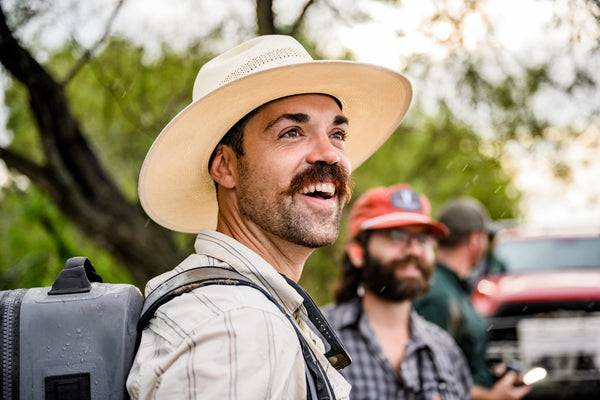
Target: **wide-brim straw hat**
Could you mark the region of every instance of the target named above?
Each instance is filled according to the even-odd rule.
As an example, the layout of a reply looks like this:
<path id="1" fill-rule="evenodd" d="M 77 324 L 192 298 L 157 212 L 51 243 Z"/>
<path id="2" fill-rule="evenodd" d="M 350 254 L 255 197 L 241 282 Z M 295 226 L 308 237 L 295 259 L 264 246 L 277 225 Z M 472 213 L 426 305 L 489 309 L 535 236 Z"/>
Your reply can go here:
<path id="1" fill-rule="evenodd" d="M 353 169 L 358 166 L 380 147 L 399 125 L 411 102 L 412 90 L 409 81 L 399 73 L 381 66 L 349 61 L 314 60 L 294 38 L 282 35 L 267 35 L 252 39 L 212 59 L 201 68 L 196 79 L 193 92 L 193 102 L 172 119 L 155 140 L 146 156 L 140 172 L 138 188 L 140 202 L 148 216 L 161 225 L 175 231 L 194 233 L 206 228 L 215 230 L 218 212 L 215 186 L 209 174 L 208 165 L 211 154 L 226 132 L 249 112 L 268 102 L 291 95 L 318 93 L 331 95 L 340 101 L 343 113 L 349 121 L 345 150 Z"/>

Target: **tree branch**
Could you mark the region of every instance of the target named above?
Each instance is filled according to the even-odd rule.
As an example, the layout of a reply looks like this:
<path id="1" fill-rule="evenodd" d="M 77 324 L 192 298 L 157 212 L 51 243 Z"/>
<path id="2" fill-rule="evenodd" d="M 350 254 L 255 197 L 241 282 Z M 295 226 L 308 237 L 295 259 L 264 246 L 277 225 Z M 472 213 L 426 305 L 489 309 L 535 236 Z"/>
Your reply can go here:
<path id="1" fill-rule="evenodd" d="M 46 168 L 52 170 L 56 180 L 60 181 L 62 186 L 78 188 L 84 196 L 99 203 L 107 203 L 111 199 L 125 200 L 123 195 L 100 164 L 86 139 L 82 134 L 78 124 L 71 112 L 62 85 L 56 82 L 50 74 L 34 59 L 32 55 L 17 42 L 6 22 L 4 11 L 0 8 L 0 61 L 13 76 L 24 84 L 30 96 L 30 103 L 37 125 L 47 162 Z"/>
<path id="2" fill-rule="evenodd" d="M 301 13 L 296 20 L 292 26 L 291 30 L 290 31 L 290 35 L 295 36 L 304 20 L 305 15 L 308 9 L 314 2 L 314 0 L 309 0 L 305 5 Z"/>
<path id="3" fill-rule="evenodd" d="M 24 83 L 28 87 L 42 84 L 49 76 L 47 73 L 27 51 L 23 49 L 14 37 L 6 21 L 6 17 L 0 3 L 0 61 L 4 66 L 15 78 Z"/>
<path id="4" fill-rule="evenodd" d="M 70 82 L 79 71 L 91 58 L 100 45 L 103 43 L 108 36 L 110 32 L 115 19 L 123 4 L 124 4 L 124 0 L 119 0 L 115 8 L 108 19 L 104 30 L 104 34 L 88 49 L 84 53 L 75 63 L 71 69 L 62 81 L 61 83 L 64 87 Z"/>
<path id="5" fill-rule="evenodd" d="M 0 147 L 0 159 L 4 161 L 9 169 L 13 169 L 24 175 L 37 185 L 45 189 L 52 187 L 50 176 L 46 168 L 35 163 L 29 159 L 7 149 Z"/>

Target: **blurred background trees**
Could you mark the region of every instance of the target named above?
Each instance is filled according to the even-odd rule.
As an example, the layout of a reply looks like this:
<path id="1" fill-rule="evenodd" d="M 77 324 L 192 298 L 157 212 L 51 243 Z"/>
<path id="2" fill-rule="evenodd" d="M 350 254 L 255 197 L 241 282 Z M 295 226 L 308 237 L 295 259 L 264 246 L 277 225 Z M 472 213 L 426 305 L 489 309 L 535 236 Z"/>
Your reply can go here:
<path id="1" fill-rule="evenodd" d="M 225 11 L 208 18 L 213 22 L 197 28 L 204 33 L 184 40 L 157 42 L 151 50 L 139 38 L 117 33 L 113 25 L 129 2 L 125 0 L 95 6 L 70 0 L 49 2 L 33 0 L 0 3 L 0 61 L 3 65 L 7 127 L 5 138 L 0 135 L 0 157 L 7 167 L 0 171 L 0 289 L 51 284 L 68 256 L 88 255 L 107 282 L 131 282 L 142 288 L 150 277 L 172 268 L 193 250 L 193 235 L 173 233 L 156 225 L 145 216 L 137 200 L 137 175 L 146 152 L 164 125 L 191 101 L 191 88 L 199 67 L 222 49 L 258 34 L 280 33 L 293 35 L 305 44 L 314 58 L 331 58 L 322 42 L 324 25 L 359 26 L 375 18 L 363 8 L 325 0 L 308 0 L 300 5 L 287 1 L 239 0 L 252 13 L 237 14 L 223 5 Z M 492 22 L 486 20 L 486 1 L 468 1 L 457 7 L 452 2 L 434 1 L 436 9 L 420 22 L 416 32 L 433 39 L 446 56 L 432 61 L 432 52 L 415 52 L 398 61 L 415 86 L 416 97 L 407 117 L 387 144 L 354 173 L 355 197 L 372 186 L 408 182 L 428 195 L 435 211 L 451 196 L 472 195 L 486 204 L 495 220 L 520 217 L 520 193 L 513 184 L 514 172 L 505 160 L 507 147 L 516 142 L 536 146 L 551 144 L 556 174 L 568 180 L 571 166 L 560 157 L 560 146 L 580 134 L 590 124 L 559 125 L 537 110 L 540 92 L 557 90 L 575 103 L 588 93 L 598 91 L 598 76 L 588 60 L 599 50 L 597 41 L 584 56 L 574 46 L 585 36 L 573 22 L 586 14 L 598 30 L 600 10 L 599 1 L 572 1 L 568 13 L 556 19 L 556 26 L 572 28 L 571 42 L 566 43 L 561 56 L 572 60 L 570 80 L 552 71 L 558 60 L 551 57 L 535 64 L 513 59 L 494 39 Z M 329 300 L 329 287 L 335 276 L 346 229 L 346 212 L 337 244 L 316 251 L 308 262 L 301 282 L 321 304 Z M 71 25 L 90 24 L 88 41 L 74 34 L 51 47 L 43 36 L 49 25 L 59 23 L 64 14 L 76 19 Z M 470 52 L 466 27 L 476 14 L 491 33 L 480 35 L 482 52 Z M 403 1 L 370 1 L 370 3 L 402 10 Z M 394 28 L 400 38 L 413 34 L 400 24 Z M 188 12 L 202 13 L 201 7 L 187 2 Z M 600 105 L 594 104 L 587 115 L 593 120 Z M 354 58 L 350 48 L 336 56 Z M 213 2 L 198 3 L 207 7 L 220 8 Z"/>

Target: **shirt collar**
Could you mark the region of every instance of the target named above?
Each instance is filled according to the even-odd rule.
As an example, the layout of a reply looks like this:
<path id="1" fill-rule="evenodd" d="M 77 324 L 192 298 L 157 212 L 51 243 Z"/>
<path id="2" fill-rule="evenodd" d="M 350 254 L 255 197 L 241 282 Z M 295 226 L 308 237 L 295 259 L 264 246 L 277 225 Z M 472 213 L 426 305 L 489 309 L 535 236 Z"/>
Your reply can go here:
<path id="1" fill-rule="evenodd" d="M 335 318 L 334 325 L 341 330 L 353 326 L 358 326 L 362 315 L 361 298 L 359 297 L 337 305 L 335 313 L 329 314 L 329 318 Z M 413 310 L 411 310 L 410 319 L 410 335 L 409 340 L 415 348 L 426 347 L 433 351 L 436 347 L 436 338 L 430 334 L 427 328 L 427 322 Z"/>
<path id="2" fill-rule="evenodd" d="M 328 318 L 332 319 L 332 324 L 340 330 L 345 328 L 354 326 L 358 326 L 359 321 L 362 314 L 361 297 L 357 297 L 353 299 L 346 302 L 335 305 L 336 312 L 328 315 Z M 329 306 L 332 307 L 333 305 Z"/>
<path id="3" fill-rule="evenodd" d="M 195 246 L 196 253 L 189 256 L 172 270 L 149 281 L 146 290 L 146 296 L 161 283 L 180 272 L 201 266 L 219 266 L 233 269 L 263 288 L 269 293 L 292 314 L 300 310 L 301 318 L 305 312 L 302 306 L 303 298 L 285 280 L 275 269 L 256 253 L 233 238 L 222 233 L 212 230 L 201 230 L 197 236 Z"/>
<path id="4" fill-rule="evenodd" d="M 471 289 L 471 286 L 468 280 L 461 280 L 457 274 L 452 270 L 443 264 L 436 262 L 436 268 L 440 273 L 444 274 L 447 278 L 455 281 L 457 285 L 461 287 L 466 292 L 470 293 Z"/>
<path id="5" fill-rule="evenodd" d="M 427 323 L 424 319 L 417 314 L 413 308 L 410 315 L 410 339 L 414 341 L 419 345 L 422 345 L 429 348 L 431 350 L 435 349 L 436 339 L 430 335 L 426 325 Z"/>

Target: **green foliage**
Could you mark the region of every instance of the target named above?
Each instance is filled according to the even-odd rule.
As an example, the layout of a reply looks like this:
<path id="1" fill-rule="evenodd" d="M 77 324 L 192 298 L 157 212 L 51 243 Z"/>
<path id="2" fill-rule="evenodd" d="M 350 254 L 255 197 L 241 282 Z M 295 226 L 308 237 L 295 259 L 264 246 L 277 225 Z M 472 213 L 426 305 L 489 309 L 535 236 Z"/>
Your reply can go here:
<path id="1" fill-rule="evenodd" d="M 199 48 L 191 48 L 186 53 L 176 53 L 165 45 L 159 59 L 150 59 L 142 48 L 136 47 L 121 39 L 113 38 L 99 55 L 84 67 L 67 87 L 67 92 L 73 108 L 73 112 L 81 123 L 83 132 L 88 133 L 88 138 L 94 145 L 96 151 L 119 185 L 133 201 L 137 199 L 137 179 L 141 165 L 147 151 L 162 128 L 181 110 L 192 101 L 191 89 L 198 69 L 208 58 L 202 55 Z M 66 49 L 52 59 L 57 66 L 64 59 L 68 60 L 67 65 L 72 65 L 70 49 Z"/>
<path id="2" fill-rule="evenodd" d="M 142 49 L 120 39 L 116 38 L 109 41 L 98 56 L 84 66 L 65 87 L 70 106 L 84 133 L 109 172 L 131 201 L 137 201 L 137 178 L 142 161 L 153 140 L 173 116 L 191 102 L 191 89 L 198 69 L 207 59 L 197 46 L 184 53 L 176 53 L 165 46 L 159 59 L 149 59 Z M 111 282 L 133 282 L 125 268 L 114 261 L 97 243 L 85 238 L 60 214 L 47 197 L 31 185 L 24 191 L 12 186 L 3 188 L 0 194 L 2 237 L 0 257 L 0 284 L 4 288 L 29 287 L 51 284 L 63 266 L 66 258 L 78 255 L 88 256 L 105 280 Z M 20 84 L 14 83 L 7 89 L 5 99 L 10 111 L 7 127 L 14 135 L 9 148 L 43 165 L 44 159 L 39 134 L 29 107 L 27 96 Z M 70 44 L 51 56 L 48 65 L 56 79 L 67 76 L 79 55 L 77 48 Z M 177 238 L 182 247 L 191 249 L 191 235 L 182 235 Z"/>
<path id="3" fill-rule="evenodd" d="M 51 286 L 63 267 L 66 259 L 76 256 L 87 256 L 105 282 L 133 283 L 133 280 L 125 268 L 116 264 L 109 255 L 88 239 L 82 236 L 76 228 L 72 226 L 37 188 L 30 186 L 25 192 L 14 184 L 4 188 L 0 202 L 2 209 L 0 216 L 0 290 L 29 287 Z"/>
<path id="4" fill-rule="evenodd" d="M 543 137 L 548 124 L 545 120 L 541 120 L 534 112 L 531 102 L 541 89 L 556 86 L 549 77 L 548 66 L 544 65 L 524 69 L 522 76 L 506 75 L 498 82 L 483 77 L 480 73 L 479 63 L 469 63 L 462 77 L 459 81 L 459 86 L 467 93 L 472 107 L 484 106 L 489 109 L 491 121 L 498 139 L 504 141 L 515 139 L 518 134 L 525 135 L 531 137 Z M 592 84 L 587 80 L 586 84 Z"/>
<path id="5" fill-rule="evenodd" d="M 28 103 L 28 98 L 23 86 L 13 81 L 13 84 L 8 86 L 5 92 L 5 104 L 9 107 L 9 111 L 7 123 L 7 129 L 15 135 L 11 139 L 10 148 L 17 153 L 25 155 L 33 161 L 42 163 L 44 159 L 43 153 L 36 125 Z"/>

